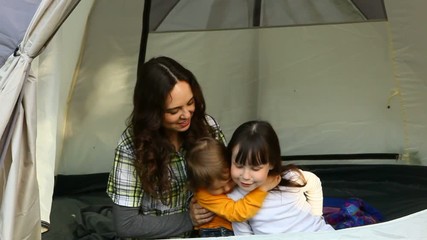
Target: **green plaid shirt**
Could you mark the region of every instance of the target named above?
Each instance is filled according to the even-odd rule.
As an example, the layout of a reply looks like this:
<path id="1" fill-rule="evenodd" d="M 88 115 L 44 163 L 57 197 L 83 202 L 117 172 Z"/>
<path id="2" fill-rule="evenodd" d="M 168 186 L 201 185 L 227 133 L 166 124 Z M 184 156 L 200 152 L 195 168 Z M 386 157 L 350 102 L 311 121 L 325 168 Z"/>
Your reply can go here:
<path id="1" fill-rule="evenodd" d="M 186 150 L 182 149 L 178 152 L 171 153 L 171 162 L 169 166 L 170 170 L 171 190 L 172 191 L 170 205 L 164 205 L 160 200 L 152 198 L 150 195 L 145 193 L 142 189 L 140 181 L 136 174 L 133 162 L 135 158 L 134 145 L 133 145 L 131 128 L 127 128 L 122 134 L 116 149 L 115 157 L 113 167 L 110 173 L 107 185 L 107 193 L 115 203 L 122 206 L 135 207 L 141 207 L 142 215 L 152 215 L 161 216 L 184 212 L 188 210 L 188 201 L 192 194 L 186 188 L 186 162 L 184 158 Z M 215 138 L 221 140 L 225 143 L 225 138 L 219 126 L 211 116 L 207 115 L 206 119 L 214 131 L 213 134 Z"/>

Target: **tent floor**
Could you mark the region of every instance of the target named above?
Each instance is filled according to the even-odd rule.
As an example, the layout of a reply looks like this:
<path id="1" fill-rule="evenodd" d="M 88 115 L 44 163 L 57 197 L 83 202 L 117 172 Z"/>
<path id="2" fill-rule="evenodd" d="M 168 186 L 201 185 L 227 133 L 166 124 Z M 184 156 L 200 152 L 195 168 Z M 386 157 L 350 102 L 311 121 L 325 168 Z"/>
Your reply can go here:
<path id="1" fill-rule="evenodd" d="M 427 209 L 427 166 L 387 165 L 301 165 L 302 169 L 312 171 L 321 178 L 323 187 L 324 197 L 333 197 L 344 198 L 357 197 L 364 200 L 384 215 L 384 221 L 396 219 L 422 210 Z M 109 173 L 72 176 L 57 176 L 55 186 L 49 230 L 42 234 L 42 240 L 60 239 L 64 240 L 85 239 L 114 239 L 114 233 L 112 229 L 111 212 L 111 201 L 105 193 L 105 184 Z"/>

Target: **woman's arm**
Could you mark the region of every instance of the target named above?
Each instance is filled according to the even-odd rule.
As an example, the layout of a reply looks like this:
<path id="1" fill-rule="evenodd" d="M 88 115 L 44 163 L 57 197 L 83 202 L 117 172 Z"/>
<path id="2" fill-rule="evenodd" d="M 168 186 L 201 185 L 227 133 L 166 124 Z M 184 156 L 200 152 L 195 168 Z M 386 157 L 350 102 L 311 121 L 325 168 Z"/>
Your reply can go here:
<path id="1" fill-rule="evenodd" d="M 164 216 L 157 216 L 141 215 L 138 208 L 121 206 L 113 203 L 113 221 L 118 236 L 123 237 L 133 237 L 156 238 L 167 238 L 173 236 L 178 236 L 184 233 L 192 230 L 193 226 L 188 212 Z"/>
<path id="2" fill-rule="evenodd" d="M 321 181 L 314 173 L 306 171 L 302 171 L 303 175 L 307 182 L 305 187 L 304 188 L 304 193 L 306 197 L 308 203 L 311 205 L 312 209 L 311 211 L 313 215 L 322 216 L 323 212 L 323 193 L 321 183 Z"/>

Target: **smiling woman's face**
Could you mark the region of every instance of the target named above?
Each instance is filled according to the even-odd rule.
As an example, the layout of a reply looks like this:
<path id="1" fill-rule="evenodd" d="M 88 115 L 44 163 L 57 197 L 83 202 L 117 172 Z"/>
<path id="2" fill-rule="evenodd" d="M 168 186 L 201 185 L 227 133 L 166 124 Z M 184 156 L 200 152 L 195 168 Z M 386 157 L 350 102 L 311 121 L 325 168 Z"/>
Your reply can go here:
<path id="1" fill-rule="evenodd" d="M 166 100 L 165 107 L 165 112 L 163 118 L 163 126 L 166 130 L 170 131 L 179 132 L 183 132 L 189 129 L 191 123 L 191 119 L 195 110 L 195 103 L 192 90 L 189 84 L 185 81 L 178 81 L 173 88 L 168 96 Z"/>

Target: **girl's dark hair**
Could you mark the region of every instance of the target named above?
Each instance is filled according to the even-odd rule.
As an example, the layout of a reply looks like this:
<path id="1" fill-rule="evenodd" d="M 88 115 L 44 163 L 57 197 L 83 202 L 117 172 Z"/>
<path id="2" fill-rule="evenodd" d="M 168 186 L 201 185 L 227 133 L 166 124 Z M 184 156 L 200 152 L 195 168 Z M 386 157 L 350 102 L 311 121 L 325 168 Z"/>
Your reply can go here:
<path id="1" fill-rule="evenodd" d="M 166 99 L 175 85 L 179 81 L 186 81 L 190 86 L 193 94 L 195 105 L 195 110 L 192 116 L 190 128 L 186 132 L 179 133 L 183 141 L 184 148 L 191 144 L 198 138 L 209 135 L 210 129 L 206 121 L 205 114 L 205 102 L 201 88 L 192 72 L 191 72 L 176 61 L 168 57 L 162 56 L 161 57 L 153 58 L 143 64 L 140 75 L 136 82 L 133 98 L 133 111 L 126 124 L 133 130 L 133 140 L 136 158 L 134 164 L 136 173 L 140 180 L 144 191 L 153 197 L 159 199 L 165 204 L 170 196 L 171 185 L 169 176 L 170 176 L 168 165 L 170 162 L 171 153 L 176 151 L 166 135 L 162 125 L 163 118 Z"/>
<path id="2" fill-rule="evenodd" d="M 272 168 L 269 172 L 270 177 L 271 176 L 283 175 L 290 171 L 294 171 L 298 173 L 303 180 L 304 184 L 300 184 L 296 182 L 287 180 L 283 178 L 279 185 L 284 186 L 305 186 L 306 182 L 299 168 L 292 164 L 282 165 L 281 151 L 278 136 L 270 123 L 266 121 L 255 120 L 253 121 L 249 121 L 242 124 L 235 130 L 228 145 L 229 151 L 232 152 L 235 147 L 238 147 L 238 151 L 235 157 L 235 162 L 240 165 L 246 165 L 255 166 L 269 164 Z"/>

